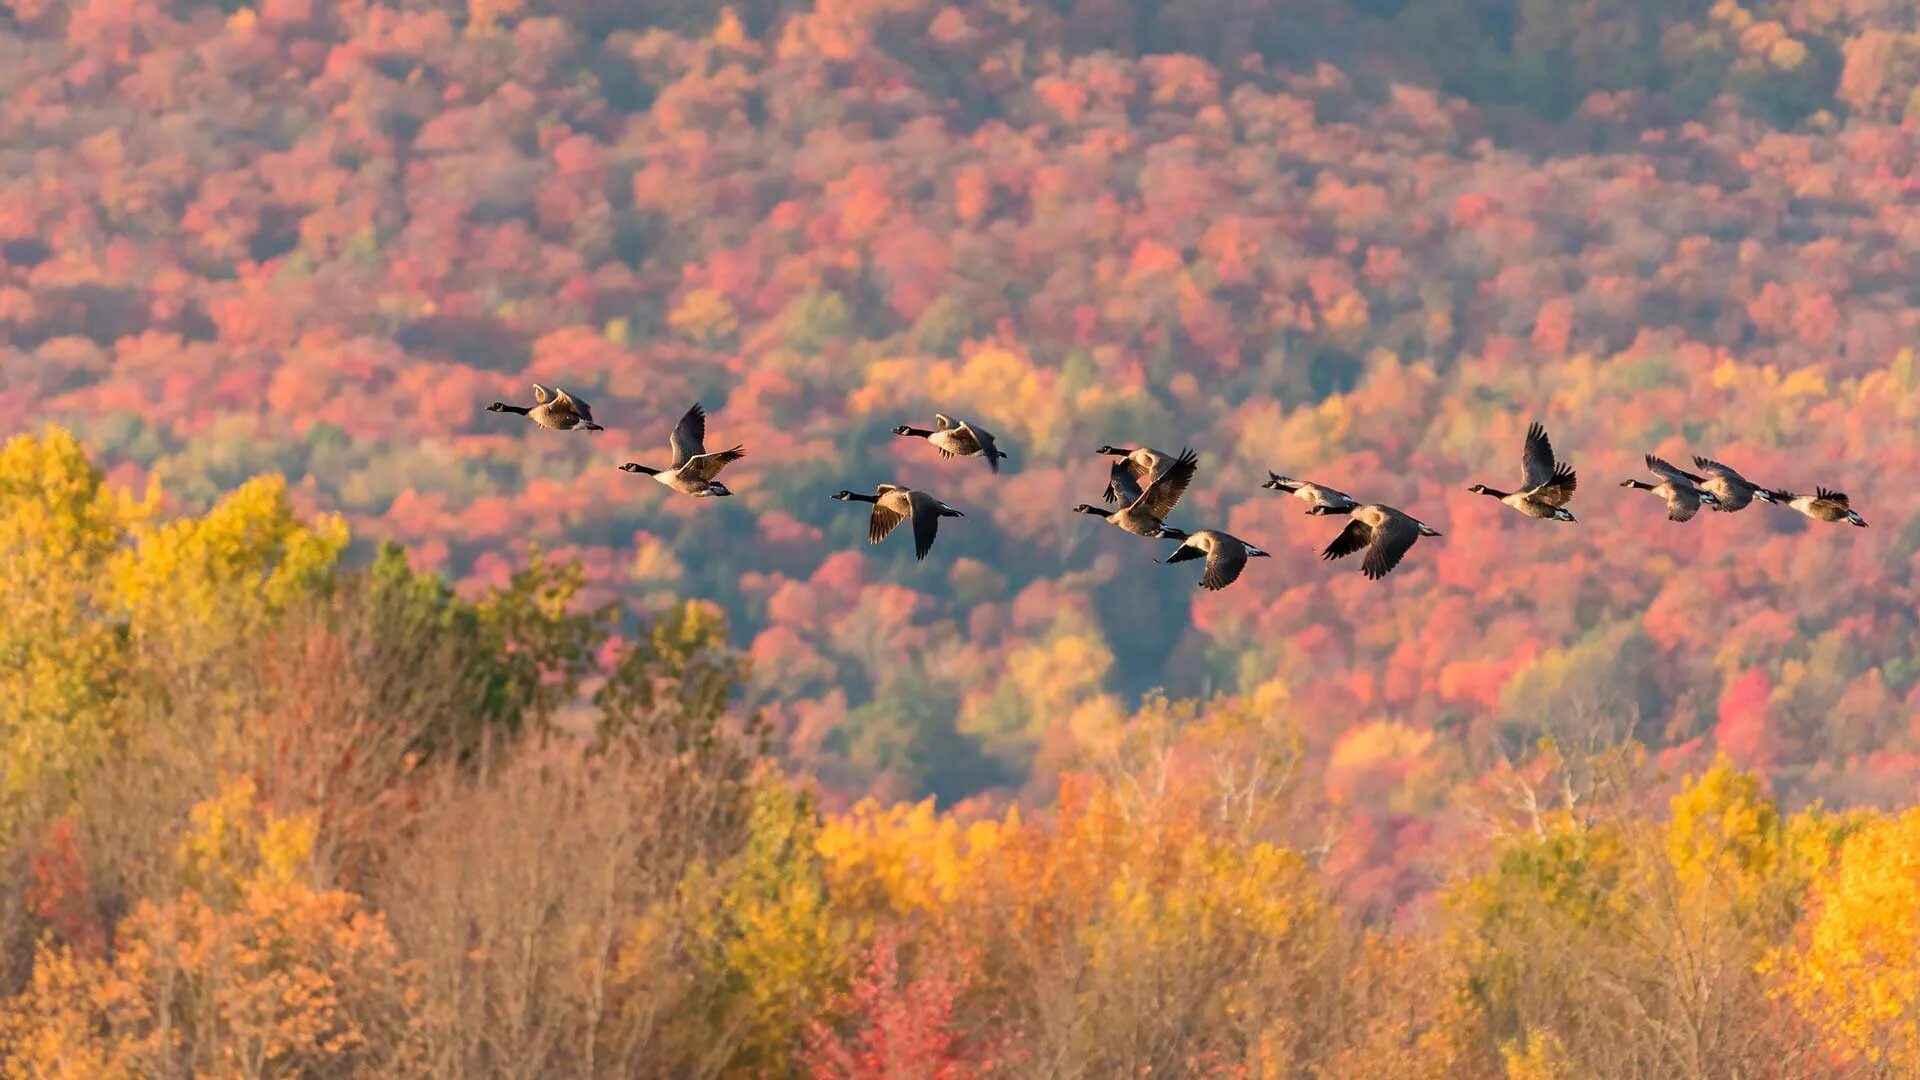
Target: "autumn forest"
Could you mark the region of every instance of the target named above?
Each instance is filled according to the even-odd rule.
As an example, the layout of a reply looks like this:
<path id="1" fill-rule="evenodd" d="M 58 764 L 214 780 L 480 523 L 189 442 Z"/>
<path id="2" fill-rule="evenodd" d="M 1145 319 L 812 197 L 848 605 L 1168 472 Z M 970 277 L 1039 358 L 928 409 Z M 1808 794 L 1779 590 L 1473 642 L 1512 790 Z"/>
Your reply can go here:
<path id="1" fill-rule="evenodd" d="M 1920 1075 L 1920 30 L 1892 0 L 627 0 L 3 0 L 0 31 L 0 1076 L 27 1078 L 1436 1078 L 1888 1078 Z M 1151 542 L 1068 512 L 1107 483 L 1106 444 L 1195 449 L 1200 465 L 1172 523 L 1225 529 L 1273 553 L 1217 594 Z M 1770 488 L 1846 490 L 1872 528 L 1836 528 L 1766 504 L 1670 523 L 1655 500 L 1619 488 L 1647 455 L 1724 460 Z M 1342 524 L 1261 485 L 1271 469 L 1407 509 L 1440 530 L 1380 582 L 1316 555 Z M 699 400 L 718 448 L 745 443 L 725 499 L 690 499 L 616 467 L 664 458 L 669 430 Z M 924 563 L 828 495 L 889 480 L 924 488 L 962 510 Z M 1514 482 L 1533 420 L 1580 474 L 1576 524 L 1527 519 L 1466 488 Z M 1009 455 L 998 472 L 891 433 L 941 411 L 981 422 Z M 579 394 L 606 432 L 548 432 L 486 404 L 530 401 L 533 382 Z"/>

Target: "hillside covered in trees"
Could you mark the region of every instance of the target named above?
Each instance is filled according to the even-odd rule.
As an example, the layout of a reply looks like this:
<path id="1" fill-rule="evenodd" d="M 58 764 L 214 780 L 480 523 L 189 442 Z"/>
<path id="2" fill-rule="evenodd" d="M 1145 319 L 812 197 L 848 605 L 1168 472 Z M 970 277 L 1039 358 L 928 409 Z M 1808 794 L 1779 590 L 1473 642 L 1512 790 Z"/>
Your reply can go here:
<path id="1" fill-rule="evenodd" d="M 508 1075 L 517 1061 L 563 1075 L 665 1075 L 1166 1075 L 1877 1075 L 1920 1067 L 1914 980 L 1872 958 L 1913 955 L 1913 797 L 1920 780 L 1920 304 L 1920 32 L 1907 5 L 1868 0 L 1031 0 L 197 2 L 12 0 L 0 12 L 0 436 L 0 543 L 2 991 L 32 996 L 0 1030 L 1 1064 L 19 1075 Z M 1226 528 L 1275 553 L 1217 596 L 1143 542 L 1067 512 L 1105 484 L 1101 443 L 1196 448 L 1202 465 L 1175 523 Z M 1774 488 L 1847 490 L 1872 527 L 1834 530 L 1766 505 L 1677 525 L 1619 483 L 1651 453 L 1720 458 Z M 1272 469 L 1408 508 L 1443 531 L 1381 583 L 1314 557 L 1339 526 L 1258 485 Z M 826 496 L 888 479 L 924 487 L 964 510 L 928 561 L 865 543 L 864 518 Z M 717 437 L 747 444 L 726 500 L 686 500 L 615 467 L 655 458 L 694 399 Z M 1532 419 L 1581 473 L 1577 526 L 1524 520 L 1465 487 L 1510 481 Z M 888 433 L 940 410 L 980 420 L 1012 456 L 1000 475 Z M 604 434 L 557 434 L 484 410 L 541 382 L 591 400 Z M 472 896 L 467 932 L 437 892 L 511 879 L 552 903 Z M 258 959 L 278 948 L 329 959 L 289 972 Z M 873 1071 L 891 1053 L 931 1055 L 920 1072 Z M 643 862 L 647 881 L 567 875 Z M 316 1010 L 276 1029 L 290 992 Z M 500 952 L 540 927 L 539 955 Z"/>

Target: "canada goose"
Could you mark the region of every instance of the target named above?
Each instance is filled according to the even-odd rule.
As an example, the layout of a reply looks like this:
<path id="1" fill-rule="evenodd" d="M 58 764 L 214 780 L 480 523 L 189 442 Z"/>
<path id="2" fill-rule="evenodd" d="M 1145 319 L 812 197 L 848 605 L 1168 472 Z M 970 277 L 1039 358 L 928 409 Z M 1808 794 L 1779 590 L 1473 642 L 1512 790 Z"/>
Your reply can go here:
<path id="1" fill-rule="evenodd" d="M 1309 503 L 1309 514 L 1313 507 L 1323 507 L 1336 511 L 1349 510 L 1361 504 L 1348 494 L 1322 485 L 1278 475 L 1269 470 L 1269 480 L 1261 487 L 1286 493 Z"/>
<path id="2" fill-rule="evenodd" d="M 605 430 L 593 421 L 591 407 L 585 402 L 574 398 L 562 388 L 556 387 L 552 393 L 536 382 L 533 387 L 536 404 L 531 407 L 514 406 L 497 401 L 488 405 L 488 411 L 516 414 L 526 416 L 540 426 L 557 430 L 575 430 L 598 431 Z"/>
<path id="3" fill-rule="evenodd" d="M 1197 586 L 1216 591 L 1229 586 L 1240 576 L 1250 557 L 1270 557 L 1268 553 L 1223 531 L 1207 529 L 1188 534 L 1177 549 L 1159 562 L 1170 563 L 1206 558 L 1205 570 Z"/>
<path id="4" fill-rule="evenodd" d="M 1180 456 L 1127 505 L 1117 511 L 1080 504 L 1073 508 L 1074 512 L 1101 516 L 1110 523 L 1126 531 L 1142 537 L 1185 540 L 1188 535 L 1182 530 L 1165 526 L 1164 519 L 1173 509 L 1189 484 L 1197 467 L 1197 456 L 1189 449 L 1183 449 Z"/>
<path id="5" fill-rule="evenodd" d="M 1719 500 L 1713 506 L 1714 511 L 1735 512 L 1745 508 L 1756 498 L 1769 503 L 1774 501 L 1774 493 L 1752 483 L 1735 470 L 1719 462 L 1696 455 L 1693 460 L 1697 468 L 1708 475 L 1704 477 L 1690 473 L 1684 474 L 1701 490 L 1712 493 Z"/>
<path id="6" fill-rule="evenodd" d="M 1543 426 L 1536 422 L 1528 430 L 1523 450 L 1523 490 L 1509 493 L 1481 484 L 1474 484 L 1469 491 L 1495 497 L 1505 504 L 1533 518 L 1575 522 L 1574 514 L 1564 508 L 1574 493 L 1577 483 L 1575 471 L 1564 462 L 1556 463 L 1550 442 Z"/>
<path id="7" fill-rule="evenodd" d="M 662 470 L 630 462 L 619 467 L 624 471 L 649 475 L 658 482 L 680 492 L 698 497 L 725 497 L 733 494 L 727 486 L 715 478 L 727 464 L 746 456 L 741 446 L 717 453 L 707 453 L 704 448 L 705 423 L 706 415 L 701 404 L 695 403 L 681 419 L 669 438 L 672 456 L 670 469 Z"/>
<path id="8" fill-rule="evenodd" d="M 873 504 L 869 524 L 869 544 L 877 544 L 887 536 L 905 519 L 912 518 L 916 558 L 924 561 L 935 540 L 938 519 L 942 517 L 964 517 L 963 513 L 926 493 L 897 485 L 883 483 L 876 486 L 876 494 L 867 495 L 844 490 L 835 493 L 831 498 L 842 501 L 855 501 Z"/>
<path id="9" fill-rule="evenodd" d="M 1770 496 L 1769 500 L 1788 507 L 1810 518 L 1829 523 L 1845 522 L 1858 527 L 1867 527 L 1867 523 L 1858 513 L 1851 509 L 1848 494 L 1820 487 L 1813 496 L 1798 495 L 1782 490 L 1765 492 Z"/>
<path id="10" fill-rule="evenodd" d="M 1310 515 L 1347 514 L 1350 518 L 1346 527 L 1320 554 L 1324 560 L 1333 560 L 1366 549 L 1367 553 L 1362 564 L 1362 572 L 1370 579 L 1377 580 L 1393 570 L 1420 536 L 1437 537 L 1441 535 L 1437 530 L 1395 508 L 1379 504 L 1363 504 L 1346 511 L 1317 506 L 1308 509 Z"/>
<path id="11" fill-rule="evenodd" d="M 935 414 L 935 426 L 932 430 L 903 424 L 892 429 L 895 435 L 924 438 L 940 452 L 943 458 L 977 456 L 984 456 L 991 469 L 997 473 L 999 469 L 999 462 L 1007 456 L 997 448 L 994 436 L 989 432 L 964 420 L 956 421 L 943 414 Z"/>
<path id="12" fill-rule="evenodd" d="M 1693 518 L 1702 504 L 1717 505 L 1719 500 L 1717 495 L 1694 486 L 1688 475 L 1657 456 L 1648 453 L 1645 458 L 1648 468 L 1664 479 L 1660 485 L 1653 485 L 1632 479 L 1623 482 L 1620 486 L 1657 493 L 1667 504 L 1669 520 L 1676 522 L 1685 522 Z"/>
<path id="13" fill-rule="evenodd" d="M 1109 484 L 1103 495 L 1105 502 L 1112 503 L 1122 500 L 1127 491 L 1142 489 L 1172 465 L 1174 458 L 1163 451 L 1148 447 L 1141 447 L 1129 450 L 1103 444 L 1096 453 L 1119 458 L 1112 465 Z M 1123 478 L 1133 481 L 1131 488 L 1123 486 Z"/>

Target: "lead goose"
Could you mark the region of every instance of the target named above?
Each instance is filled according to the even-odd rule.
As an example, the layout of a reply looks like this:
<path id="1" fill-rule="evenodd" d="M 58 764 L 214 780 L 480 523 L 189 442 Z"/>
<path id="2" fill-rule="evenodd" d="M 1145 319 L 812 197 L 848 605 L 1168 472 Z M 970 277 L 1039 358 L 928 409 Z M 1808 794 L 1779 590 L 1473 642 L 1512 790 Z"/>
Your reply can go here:
<path id="1" fill-rule="evenodd" d="M 1366 553 L 1361 570 L 1368 579 L 1378 580 L 1393 570 L 1421 536 L 1437 537 L 1441 535 L 1437 530 L 1395 508 L 1381 504 L 1363 504 L 1344 512 L 1351 518 L 1346 527 L 1320 554 L 1324 560 L 1337 559 L 1364 549 Z M 1316 506 L 1307 512 L 1316 515 L 1337 514 L 1341 511 Z"/>
<path id="2" fill-rule="evenodd" d="M 1140 491 L 1173 464 L 1175 458 L 1163 451 L 1148 447 L 1139 447 L 1130 450 L 1103 444 L 1096 453 L 1117 457 L 1110 470 L 1110 481 L 1103 495 L 1104 501 L 1111 503 L 1122 501 L 1129 490 Z"/>
<path id="3" fill-rule="evenodd" d="M 983 428 L 964 420 L 955 420 L 945 415 L 935 413 L 935 428 L 930 429 L 901 425 L 894 428 L 893 433 L 898 436 L 924 438 L 940 452 L 943 458 L 984 456 L 992 471 L 998 473 L 1000 461 L 1008 456 L 997 448 L 994 436 Z"/>
<path id="4" fill-rule="evenodd" d="M 725 497 L 733 494 L 725 484 L 717 480 L 717 476 L 726 465 L 746 455 L 741 445 L 718 453 L 706 453 L 704 443 L 706 413 L 697 401 L 682 418 L 670 436 L 671 466 L 664 470 L 630 462 L 619 467 L 624 471 L 649 475 L 658 482 L 676 491 L 697 497 Z"/>
<path id="5" fill-rule="evenodd" d="M 1164 525 L 1164 518 L 1172 511 L 1192 479 L 1197 467 L 1197 456 L 1189 449 L 1183 449 L 1180 456 L 1130 502 L 1118 511 L 1099 508 L 1084 503 L 1074 506 L 1073 512 L 1099 516 L 1123 530 L 1142 537 L 1185 540 L 1187 535 L 1184 531 Z M 1116 476 L 1115 482 L 1124 490 L 1129 482 Z"/>
<path id="6" fill-rule="evenodd" d="M 1268 553 L 1224 531 L 1207 529 L 1188 534 L 1176 550 L 1159 562 L 1173 563 L 1203 558 L 1207 561 L 1198 587 L 1216 591 L 1223 589 L 1239 578 L 1250 557 L 1270 557 Z"/>
<path id="7" fill-rule="evenodd" d="M 1621 486 L 1655 493 L 1663 498 L 1667 506 L 1669 521 L 1685 522 L 1693 518 L 1702 504 L 1714 506 L 1719 502 L 1718 496 L 1695 486 L 1687 474 L 1655 455 L 1649 454 L 1644 457 L 1648 468 L 1664 480 L 1660 485 L 1653 485 L 1634 479 L 1623 481 Z"/>
<path id="8" fill-rule="evenodd" d="M 1318 484 L 1279 475 L 1269 471 L 1269 480 L 1262 485 L 1263 489 L 1278 490 L 1308 503 L 1308 514 L 1318 507 L 1335 512 L 1345 512 L 1361 504 L 1347 493 Z"/>
<path id="9" fill-rule="evenodd" d="M 1575 517 L 1565 506 L 1575 492 L 1577 481 L 1575 471 L 1564 462 L 1556 463 L 1550 442 L 1543 426 L 1536 422 L 1528 430 L 1523 449 L 1523 490 L 1510 493 L 1481 484 L 1474 484 L 1468 491 L 1491 496 L 1531 518 L 1575 522 Z"/>
<path id="10" fill-rule="evenodd" d="M 1799 495 L 1786 491 L 1769 491 L 1770 500 L 1794 510 L 1812 519 L 1829 523 L 1847 523 L 1857 527 L 1867 527 L 1867 523 L 1858 513 L 1851 509 L 1848 494 L 1819 487 L 1814 495 Z"/>
<path id="11" fill-rule="evenodd" d="M 536 383 L 533 387 L 536 404 L 531 407 L 516 406 L 497 401 L 488 405 L 488 411 L 523 415 L 542 427 L 557 430 L 573 430 L 600 431 L 605 429 L 593 421 L 591 407 L 585 402 L 575 398 L 562 388 L 556 387 L 551 394 L 546 388 Z"/>
<path id="12" fill-rule="evenodd" d="M 897 485 L 884 483 L 877 485 L 875 494 L 869 495 L 844 490 L 834 493 L 832 499 L 870 503 L 873 507 L 870 515 L 868 539 L 870 544 L 879 544 L 904 520 L 912 519 L 916 559 L 925 560 L 935 540 L 940 517 L 964 517 L 963 513 L 924 492 Z"/>

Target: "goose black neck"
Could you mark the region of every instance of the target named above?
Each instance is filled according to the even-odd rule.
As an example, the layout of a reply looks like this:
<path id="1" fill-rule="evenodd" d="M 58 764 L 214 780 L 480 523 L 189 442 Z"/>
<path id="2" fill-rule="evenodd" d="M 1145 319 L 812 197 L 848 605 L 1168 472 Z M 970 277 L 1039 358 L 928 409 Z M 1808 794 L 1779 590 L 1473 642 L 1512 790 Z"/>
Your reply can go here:
<path id="1" fill-rule="evenodd" d="M 1481 494 L 1498 499 L 1506 498 L 1511 493 L 1488 487 L 1484 487 Z"/>
<path id="2" fill-rule="evenodd" d="M 498 411 L 519 415 L 528 415 L 530 411 L 530 407 L 525 407 L 507 404 L 504 403 L 499 406 Z"/>
<path id="3" fill-rule="evenodd" d="M 896 430 L 895 434 L 906 437 L 916 437 L 925 438 L 930 436 L 935 433 L 930 429 L 920 428 L 904 425 Z"/>
<path id="4" fill-rule="evenodd" d="M 628 470 L 650 476 L 658 475 L 661 471 L 660 469 L 634 463 L 629 465 Z"/>
<path id="5" fill-rule="evenodd" d="M 1645 490 L 1650 491 L 1655 489 L 1653 485 L 1644 482 L 1639 480 L 1630 480 L 1625 485 L 1636 490 Z"/>
<path id="6" fill-rule="evenodd" d="M 847 498 L 852 501 L 858 501 L 868 503 L 877 503 L 880 497 L 876 494 L 867 494 L 855 493 L 849 492 Z"/>

